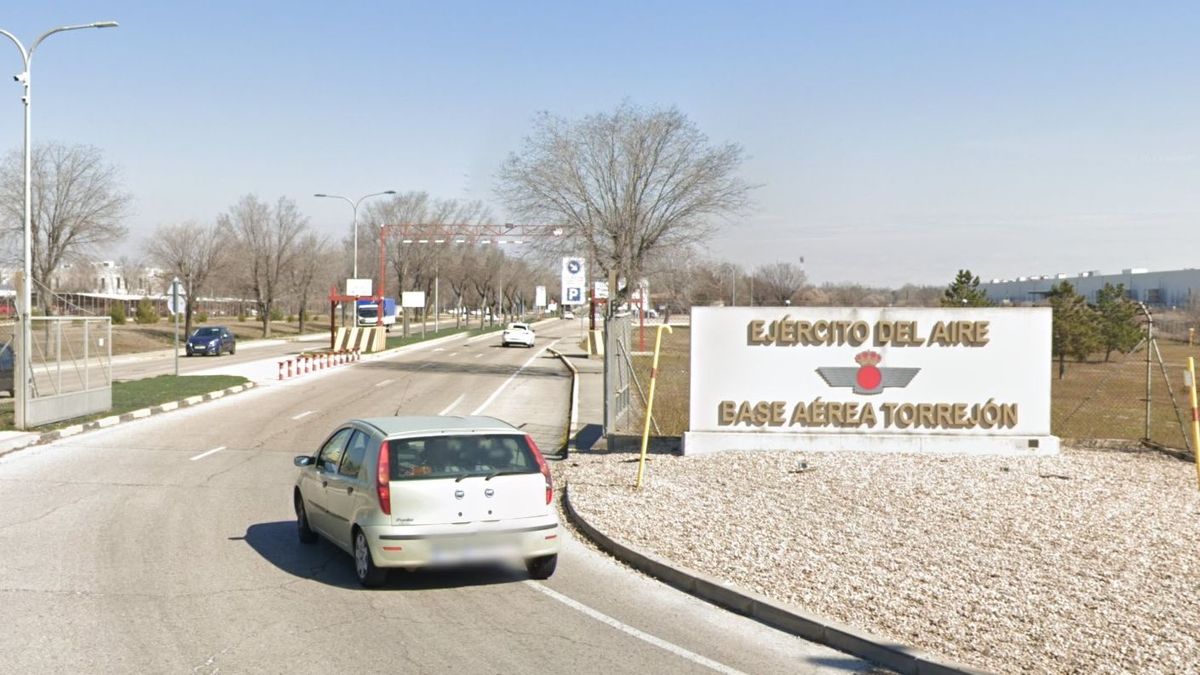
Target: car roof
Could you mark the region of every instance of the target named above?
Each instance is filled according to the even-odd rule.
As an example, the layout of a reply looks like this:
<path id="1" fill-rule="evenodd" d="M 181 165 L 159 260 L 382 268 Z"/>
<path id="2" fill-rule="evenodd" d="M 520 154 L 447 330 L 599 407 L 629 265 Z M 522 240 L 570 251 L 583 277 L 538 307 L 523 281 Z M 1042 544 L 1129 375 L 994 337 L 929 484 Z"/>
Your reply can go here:
<path id="1" fill-rule="evenodd" d="M 388 437 L 426 433 L 495 431 L 509 433 L 520 433 L 516 428 L 496 418 L 485 416 L 406 416 L 362 418 L 355 421 L 374 427 Z"/>

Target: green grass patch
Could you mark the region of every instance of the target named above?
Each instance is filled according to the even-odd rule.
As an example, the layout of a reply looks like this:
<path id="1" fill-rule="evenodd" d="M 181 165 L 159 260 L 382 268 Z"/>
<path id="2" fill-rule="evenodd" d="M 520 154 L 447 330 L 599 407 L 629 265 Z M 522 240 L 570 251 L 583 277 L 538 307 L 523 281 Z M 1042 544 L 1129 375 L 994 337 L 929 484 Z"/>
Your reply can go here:
<path id="1" fill-rule="evenodd" d="M 118 415 L 144 408 L 245 384 L 249 381 L 245 377 L 231 375 L 187 376 L 162 375 L 157 377 L 115 382 L 112 386 L 113 408 L 104 412 L 40 426 L 34 431 L 48 431 L 72 425 L 79 424 L 114 415 Z M 0 413 L 0 430 L 13 430 L 13 410 L 10 402 Z"/>

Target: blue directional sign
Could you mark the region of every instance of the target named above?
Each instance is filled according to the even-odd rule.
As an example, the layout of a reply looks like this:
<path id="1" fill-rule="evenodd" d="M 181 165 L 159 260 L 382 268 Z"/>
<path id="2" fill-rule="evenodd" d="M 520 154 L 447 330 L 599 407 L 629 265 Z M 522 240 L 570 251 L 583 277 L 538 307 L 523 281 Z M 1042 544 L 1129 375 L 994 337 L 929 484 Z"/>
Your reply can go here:
<path id="1" fill-rule="evenodd" d="M 563 305 L 579 305 L 585 302 L 584 290 L 587 286 L 587 277 L 584 259 L 576 257 L 567 257 L 562 259 L 562 291 L 561 296 Z"/>

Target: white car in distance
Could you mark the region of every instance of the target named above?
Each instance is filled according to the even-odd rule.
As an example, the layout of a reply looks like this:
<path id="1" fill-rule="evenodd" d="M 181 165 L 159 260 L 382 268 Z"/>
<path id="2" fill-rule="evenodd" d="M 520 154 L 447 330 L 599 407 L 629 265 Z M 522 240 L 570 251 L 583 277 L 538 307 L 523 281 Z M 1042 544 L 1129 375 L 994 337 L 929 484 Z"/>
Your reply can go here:
<path id="1" fill-rule="evenodd" d="M 534 347 L 535 335 L 531 325 L 524 323 L 510 323 L 503 332 L 502 337 L 502 346 L 506 347 L 510 345 L 523 345 L 526 347 Z"/>

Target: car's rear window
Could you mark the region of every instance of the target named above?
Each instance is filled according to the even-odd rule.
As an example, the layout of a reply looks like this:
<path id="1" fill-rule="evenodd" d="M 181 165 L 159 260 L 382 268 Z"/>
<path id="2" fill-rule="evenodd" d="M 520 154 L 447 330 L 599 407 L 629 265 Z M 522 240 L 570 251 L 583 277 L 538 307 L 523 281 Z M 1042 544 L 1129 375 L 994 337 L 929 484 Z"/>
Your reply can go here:
<path id="1" fill-rule="evenodd" d="M 397 480 L 501 474 L 538 473 L 540 469 L 526 438 L 522 435 L 508 434 L 487 434 L 483 435 L 442 435 L 419 438 L 396 439 L 389 442 L 390 480 Z"/>

